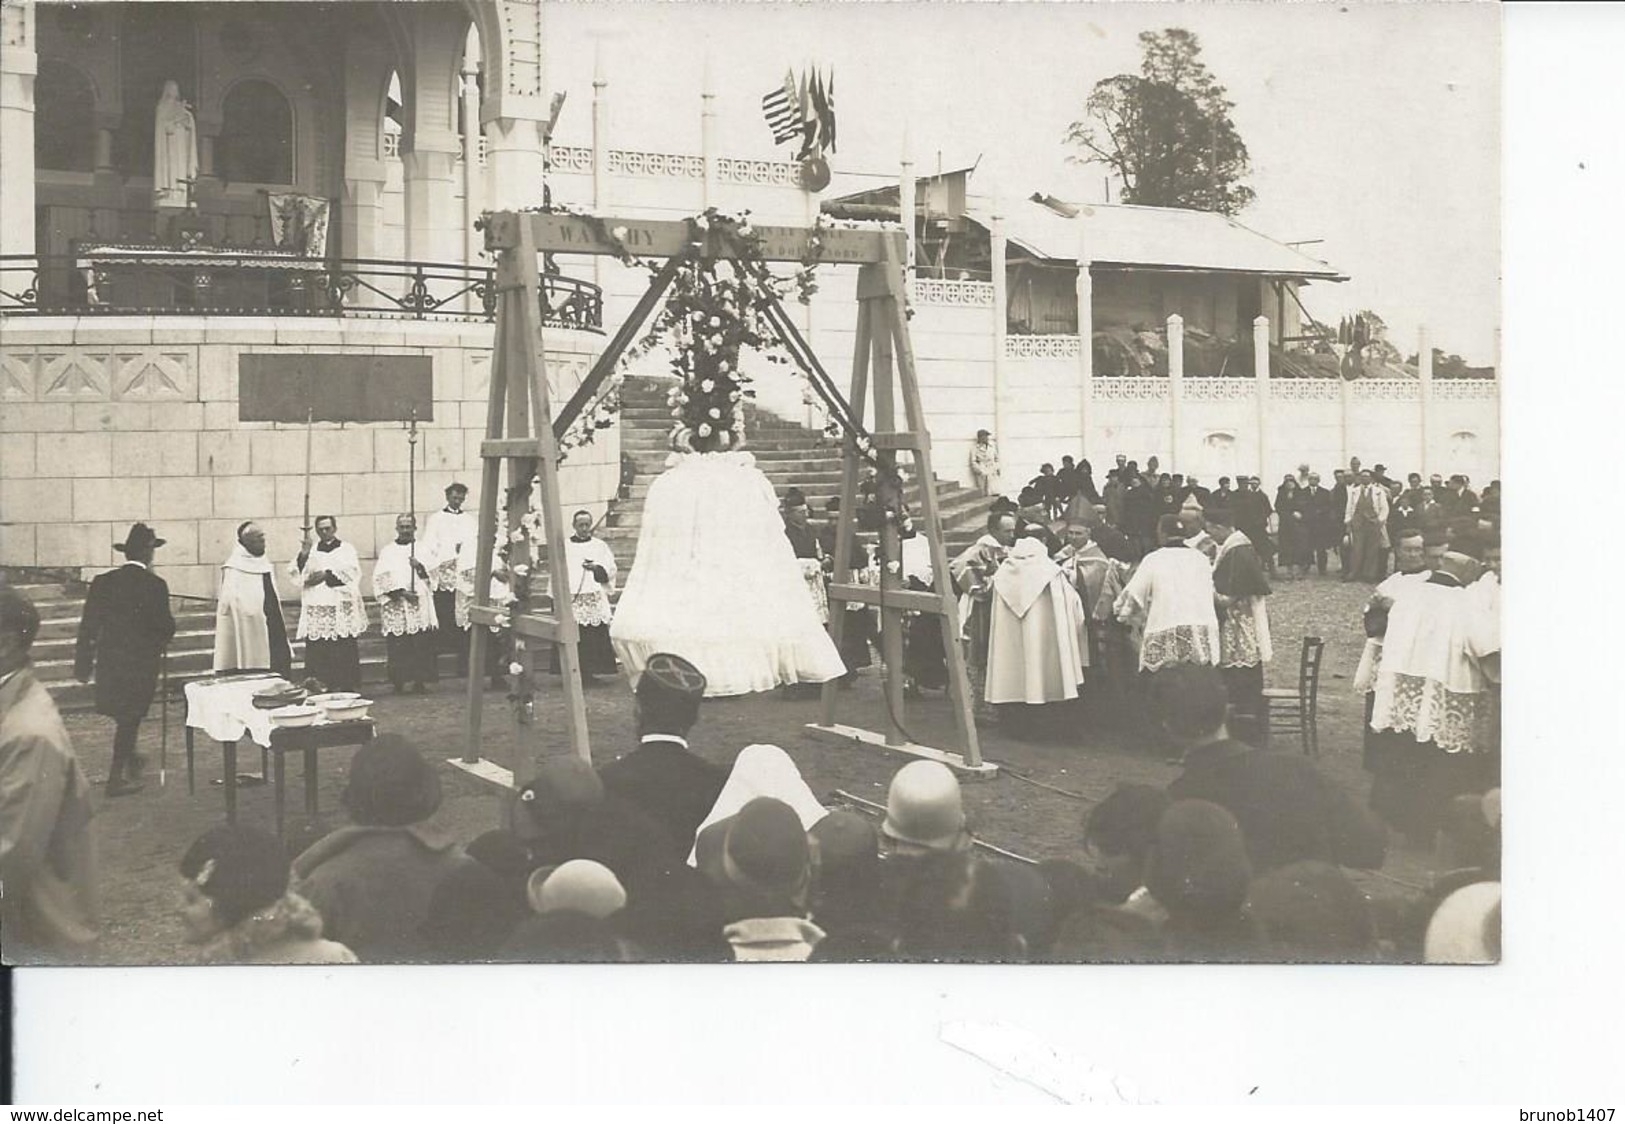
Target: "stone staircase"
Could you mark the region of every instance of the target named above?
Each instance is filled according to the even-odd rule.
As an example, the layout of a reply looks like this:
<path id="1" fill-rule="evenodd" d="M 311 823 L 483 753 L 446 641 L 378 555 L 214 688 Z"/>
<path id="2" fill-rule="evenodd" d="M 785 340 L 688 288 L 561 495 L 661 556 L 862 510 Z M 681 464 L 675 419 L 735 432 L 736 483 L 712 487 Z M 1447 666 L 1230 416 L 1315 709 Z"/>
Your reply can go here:
<path id="1" fill-rule="evenodd" d="M 11 585 L 28 595 L 40 612 L 42 626 L 31 651 L 33 670 L 62 711 L 88 710 L 94 705 L 94 686 L 79 683 L 73 676 L 74 652 L 87 586 L 77 582 L 15 581 Z M 179 700 L 184 683 L 208 675 L 212 667 L 215 617 L 215 603 L 211 600 L 172 597 L 171 606 L 178 627 L 167 657 L 171 696 Z M 360 640 L 363 683 L 387 684 L 385 648 L 378 626 L 375 604 L 369 600 L 370 632 Z M 284 602 L 283 614 L 291 633 L 298 620 L 299 604 Z M 303 666 L 303 643 L 292 639 L 295 679 Z M 454 657 L 446 655 L 442 656 L 441 675 L 446 678 L 455 674 Z M 175 710 L 172 719 L 179 722 L 181 710 Z"/>
<path id="2" fill-rule="evenodd" d="M 664 469 L 672 420 L 666 398 L 675 379 L 641 376 L 627 379 L 621 393 L 620 430 L 621 450 L 633 460 L 636 473 L 625 498 L 613 501 L 598 534 L 612 546 L 623 576 L 633 563 L 643 504 L 651 483 Z M 791 486 L 800 488 L 808 498 L 815 522 L 822 520 L 826 501 L 839 493 L 842 476 L 840 446 L 822 432 L 746 404 L 746 446 L 781 496 Z M 949 553 L 968 545 L 981 533 L 990 501 L 971 488 L 939 479 L 935 487 Z M 911 510 L 919 514 L 919 484 L 910 483 L 906 496 Z"/>

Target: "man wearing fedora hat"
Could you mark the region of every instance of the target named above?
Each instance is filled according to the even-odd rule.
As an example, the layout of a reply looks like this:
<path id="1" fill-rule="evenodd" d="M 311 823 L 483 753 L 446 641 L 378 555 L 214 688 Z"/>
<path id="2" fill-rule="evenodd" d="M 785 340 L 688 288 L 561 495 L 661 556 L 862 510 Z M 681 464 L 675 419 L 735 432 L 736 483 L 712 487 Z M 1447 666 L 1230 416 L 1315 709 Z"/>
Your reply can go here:
<path id="1" fill-rule="evenodd" d="M 110 798 L 139 792 L 146 759 L 136 751 L 139 726 L 155 694 L 163 652 L 177 628 L 169 607 L 167 583 L 150 571 L 156 549 L 166 544 L 149 525 L 138 522 L 132 526 L 126 540 L 113 546 L 127 558 L 121 567 L 97 576 L 91 584 L 76 639 L 75 677 L 89 683 L 94 675 L 96 710 L 115 721 L 112 759 L 105 791 Z"/>

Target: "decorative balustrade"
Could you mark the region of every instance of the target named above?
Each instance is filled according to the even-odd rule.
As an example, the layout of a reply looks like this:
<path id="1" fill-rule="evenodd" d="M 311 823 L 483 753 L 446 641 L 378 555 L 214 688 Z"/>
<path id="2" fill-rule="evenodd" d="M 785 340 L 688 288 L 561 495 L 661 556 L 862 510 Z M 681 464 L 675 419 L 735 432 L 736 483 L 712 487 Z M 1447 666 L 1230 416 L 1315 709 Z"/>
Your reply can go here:
<path id="1" fill-rule="evenodd" d="M 1187 377 L 1181 380 L 1182 395 L 1187 402 L 1251 401 L 1256 397 L 1256 379 L 1248 377 Z M 1279 381 L 1271 383 L 1272 394 Z"/>
<path id="2" fill-rule="evenodd" d="M 1005 340 L 1005 353 L 1008 358 L 1059 359 L 1078 359 L 1080 354 L 1080 339 L 1077 335 L 1056 334 L 1024 335 L 1006 335 Z"/>
<path id="3" fill-rule="evenodd" d="M 910 300 L 916 305 L 958 306 L 963 307 L 992 307 L 994 302 L 994 288 L 991 282 L 932 279 L 916 277 L 912 282 Z"/>
<path id="4" fill-rule="evenodd" d="M 1289 378 L 1271 378 L 1269 391 L 1272 399 L 1295 401 L 1339 402 L 1341 398 L 1340 379 Z"/>
<path id="5" fill-rule="evenodd" d="M 1379 401 L 1420 401 L 1421 391 L 1419 380 L 1401 379 L 1360 378 L 1350 381 L 1351 392 L 1354 398 L 1362 400 Z"/>
<path id="6" fill-rule="evenodd" d="M 331 317 L 469 321 L 495 321 L 496 300 L 493 268 L 458 264 L 368 259 L 312 259 L 273 251 L 212 248 L 185 252 L 142 246 L 123 254 L 98 253 L 95 258 L 9 255 L 0 258 L 0 316 L 214 315 Z M 602 292 L 596 285 L 557 275 L 544 275 L 540 298 L 544 323 L 556 327 L 602 331 Z"/>
<path id="7" fill-rule="evenodd" d="M 609 173 L 633 176 L 666 177 L 700 179 L 704 178 L 704 161 L 700 156 L 691 155 L 615 150 L 608 152 L 607 165 Z"/>
<path id="8" fill-rule="evenodd" d="M 1499 385 L 1497 379 L 1435 378 L 1432 383 L 1432 393 L 1435 399 L 1462 401 L 1497 401 L 1499 397 Z"/>
<path id="9" fill-rule="evenodd" d="M 1146 401 L 1168 400 L 1171 394 L 1169 379 L 1156 377 L 1104 377 L 1091 380 L 1092 396 L 1097 400 Z"/>

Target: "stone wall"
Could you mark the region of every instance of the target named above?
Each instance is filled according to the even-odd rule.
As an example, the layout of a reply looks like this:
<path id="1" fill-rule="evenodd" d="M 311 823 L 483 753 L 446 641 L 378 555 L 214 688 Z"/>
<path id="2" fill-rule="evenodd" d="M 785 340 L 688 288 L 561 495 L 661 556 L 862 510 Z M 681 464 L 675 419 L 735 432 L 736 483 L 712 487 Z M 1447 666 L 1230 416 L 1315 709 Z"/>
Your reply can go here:
<path id="1" fill-rule="evenodd" d="M 416 508 L 420 516 L 441 506 L 441 491 L 453 478 L 471 486 L 470 506 L 478 504 L 493 326 L 357 320 L 96 317 L 0 321 L 0 565 L 77 568 L 92 573 L 119 561 L 112 547 L 137 519 L 153 523 L 167 542 L 158 559 L 175 593 L 213 596 L 219 563 L 230 552 L 237 524 L 250 517 L 262 521 L 277 560 L 290 559 L 299 545 L 304 489 L 305 426 L 238 421 L 238 358 L 245 353 L 429 355 L 433 362 L 435 419 L 422 425 L 417 450 Z M 393 518 L 408 505 L 408 441 L 401 423 L 315 426 L 312 513 L 338 515 L 342 533 L 368 560 L 393 534 Z M 619 435 L 611 428 L 595 444 L 572 452 L 561 476 L 564 503 L 601 514 L 618 483 Z M 559 330 L 546 337 L 556 406 L 579 384 L 603 344 L 601 335 Z"/>

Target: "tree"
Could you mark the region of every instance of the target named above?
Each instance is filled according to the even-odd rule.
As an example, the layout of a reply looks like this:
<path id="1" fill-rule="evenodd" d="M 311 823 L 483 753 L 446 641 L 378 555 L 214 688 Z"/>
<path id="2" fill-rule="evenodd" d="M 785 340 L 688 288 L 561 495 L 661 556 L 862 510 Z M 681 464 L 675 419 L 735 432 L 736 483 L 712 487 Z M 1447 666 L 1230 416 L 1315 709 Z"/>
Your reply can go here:
<path id="1" fill-rule="evenodd" d="M 1140 34 L 1143 55 L 1140 74 L 1121 74 L 1097 82 L 1085 104 L 1085 118 L 1070 125 L 1065 140 L 1084 149 L 1084 155 L 1070 158 L 1077 163 L 1104 163 L 1119 175 L 1124 203 L 1176 207 L 1236 214 L 1252 201 L 1255 193 L 1242 182 L 1250 169 L 1249 155 L 1229 115 L 1234 105 L 1202 61 L 1198 37 L 1180 28 Z"/>

